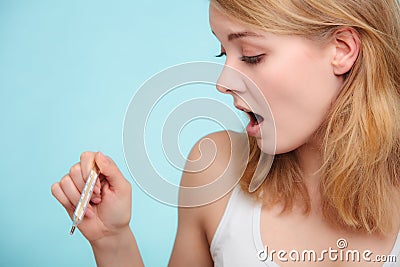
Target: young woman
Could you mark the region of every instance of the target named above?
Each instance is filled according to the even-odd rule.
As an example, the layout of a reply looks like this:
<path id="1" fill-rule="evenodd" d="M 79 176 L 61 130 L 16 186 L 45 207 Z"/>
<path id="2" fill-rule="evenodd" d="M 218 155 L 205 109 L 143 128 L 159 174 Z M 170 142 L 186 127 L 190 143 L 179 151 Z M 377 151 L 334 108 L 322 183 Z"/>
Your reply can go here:
<path id="1" fill-rule="evenodd" d="M 219 91 L 232 95 L 236 107 L 250 114 L 251 122 L 247 128 L 251 146 L 250 160 L 238 186 L 231 192 L 213 203 L 198 208 L 180 208 L 177 235 L 169 266 L 400 266 L 400 170 L 400 11 L 398 0 L 210 0 L 210 24 L 213 32 L 221 43 L 221 55 L 226 55 L 226 65 L 243 73 L 256 84 L 269 104 L 274 120 L 276 131 L 275 160 L 263 183 L 255 192 L 249 193 L 248 188 L 260 156 L 271 151 L 266 148 L 267 114 L 245 82 L 236 81 L 226 86 L 217 86 Z M 98 266 L 139 266 L 143 265 L 134 237 L 129 227 L 131 208 L 131 188 L 111 159 L 100 153 L 87 152 L 82 154 L 80 163 L 73 166 L 68 174 L 52 187 L 53 194 L 71 216 L 78 201 L 91 162 L 95 159 L 103 176 L 102 182 L 97 186 L 85 218 L 79 228 L 91 244 Z M 212 165 L 200 173 L 184 172 L 181 185 L 194 186 L 208 183 L 223 175 L 235 176 L 235 172 L 225 173 L 233 153 L 231 147 L 232 133 L 222 132 L 209 135 L 216 145 L 218 153 Z M 188 159 L 202 158 L 197 144 Z M 384 262 L 389 254 L 397 256 L 397 263 Z M 224 77 L 224 71 L 220 78 L 228 84 L 231 77 Z M 296 259 L 304 250 L 307 255 Z M 202 153 L 207 153 L 207 148 L 202 147 Z M 358 251 L 361 258 L 353 257 Z"/>

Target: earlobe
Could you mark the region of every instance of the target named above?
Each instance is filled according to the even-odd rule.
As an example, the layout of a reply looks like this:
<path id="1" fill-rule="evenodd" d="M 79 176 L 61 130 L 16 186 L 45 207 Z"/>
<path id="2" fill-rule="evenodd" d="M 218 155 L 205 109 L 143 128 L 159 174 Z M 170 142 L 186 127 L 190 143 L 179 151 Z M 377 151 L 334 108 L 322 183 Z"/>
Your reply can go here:
<path id="1" fill-rule="evenodd" d="M 335 75 L 342 75 L 347 73 L 351 69 L 358 57 L 360 50 L 360 40 L 358 32 L 352 28 L 343 28 L 336 31 L 334 35 L 334 44 L 336 49 L 335 51 L 335 55 L 332 61 L 333 68 Z"/>

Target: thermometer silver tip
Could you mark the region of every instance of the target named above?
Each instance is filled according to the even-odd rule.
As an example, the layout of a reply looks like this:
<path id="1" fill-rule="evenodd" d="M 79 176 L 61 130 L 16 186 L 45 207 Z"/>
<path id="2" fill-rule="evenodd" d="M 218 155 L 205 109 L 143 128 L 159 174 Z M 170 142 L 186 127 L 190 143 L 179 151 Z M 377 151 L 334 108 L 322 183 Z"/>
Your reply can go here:
<path id="1" fill-rule="evenodd" d="M 73 234 L 76 228 L 75 224 L 74 227 L 73 225 L 70 231 L 70 235 L 74 235 Z"/>

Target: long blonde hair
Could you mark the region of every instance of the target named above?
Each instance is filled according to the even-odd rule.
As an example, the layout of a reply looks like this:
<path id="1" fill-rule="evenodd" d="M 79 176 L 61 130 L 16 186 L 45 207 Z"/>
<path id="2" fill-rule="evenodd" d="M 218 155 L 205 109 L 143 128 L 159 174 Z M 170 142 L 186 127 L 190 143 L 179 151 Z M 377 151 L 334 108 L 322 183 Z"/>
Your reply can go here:
<path id="1" fill-rule="evenodd" d="M 361 44 L 359 57 L 352 68 L 345 76 L 345 80 L 342 90 L 318 132 L 323 138 L 321 145 L 323 164 L 320 171 L 321 177 L 320 187 L 323 213 L 326 220 L 338 226 L 368 232 L 384 232 L 394 231 L 393 214 L 400 206 L 400 76 L 400 8 L 397 0 L 233 0 L 211 0 L 212 4 L 229 16 L 249 26 L 277 34 L 297 35 L 319 41 L 327 41 L 336 30 L 345 27 L 352 27 L 358 32 Z M 302 200 L 306 213 L 310 211 L 310 200 L 296 156 L 296 150 L 292 152 L 275 156 L 275 161 L 263 185 L 253 195 L 260 197 L 270 206 L 280 203 L 284 204 L 283 212 L 292 210 L 296 199 Z M 250 161 L 241 182 L 243 189 L 247 189 L 261 153 L 254 139 L 250 138 L 251 148 Z"/>

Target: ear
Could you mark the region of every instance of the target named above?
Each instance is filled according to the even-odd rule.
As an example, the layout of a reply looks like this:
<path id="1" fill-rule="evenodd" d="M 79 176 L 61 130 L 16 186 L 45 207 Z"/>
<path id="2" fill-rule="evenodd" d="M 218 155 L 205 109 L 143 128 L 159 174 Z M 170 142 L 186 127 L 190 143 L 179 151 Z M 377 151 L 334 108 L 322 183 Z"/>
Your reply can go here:
<path id="1" fill-rule="evenodd" d="M 334 57 L 332 61 L 333 68 L 335 75 L 342 75 L 347 73 L 351 69 L 355 62 L 358 56 L 360 51 L 360 47 L 361 43 L 358 32 L 352 28 L 343 28 L 336 31 L 333 36 L 334 38 L 334 44 L 336 49 Z"/>

